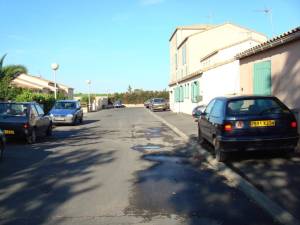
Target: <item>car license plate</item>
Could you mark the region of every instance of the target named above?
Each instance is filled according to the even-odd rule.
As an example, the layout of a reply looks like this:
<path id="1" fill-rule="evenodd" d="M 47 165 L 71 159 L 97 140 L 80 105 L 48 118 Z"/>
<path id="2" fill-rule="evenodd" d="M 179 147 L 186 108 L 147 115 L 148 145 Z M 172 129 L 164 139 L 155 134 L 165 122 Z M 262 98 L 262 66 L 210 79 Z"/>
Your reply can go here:
<path id="1" fill-rule="evenodd" d="M 4 134 L 9 135 L 14 135 L 15 134 L 14 130 L 4 130 Z"/>
<path id="2" fill-rule="evenodd" d="M 275 126 L 275 120 L 263 120 L 261 121 L 251 121 L 250 123 L 250 127 L 268 127 Z"/>
<path id="3" fill-rule="evenodd" d="M 65 121 L 65 118 L 55 118 L 55 121 Z"/>

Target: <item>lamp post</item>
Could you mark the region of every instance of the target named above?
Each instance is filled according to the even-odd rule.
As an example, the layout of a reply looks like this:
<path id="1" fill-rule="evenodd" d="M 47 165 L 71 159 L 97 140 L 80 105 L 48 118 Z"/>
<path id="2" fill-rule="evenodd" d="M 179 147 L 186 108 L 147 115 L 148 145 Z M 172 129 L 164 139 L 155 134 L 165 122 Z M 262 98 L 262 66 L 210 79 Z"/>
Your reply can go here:
<path id="1" fill-rule="evenodd" d="M 88 111 L 91 111 L 91 105 L 90 90 L 91 80 L 86 80 L 86 82 L 88 85 Z"/>
<path id="2" fill-rule="evenodd" d="M 52 62 L 51 67 L 53 71 L 54 77 L 54 85 L 55 91 L 54 89 L 55 99 L 57 99 L 57 90 L 56 75 L 56 71 L 58 70 L 59 66 L 57 63 L 53 63 Z"/>

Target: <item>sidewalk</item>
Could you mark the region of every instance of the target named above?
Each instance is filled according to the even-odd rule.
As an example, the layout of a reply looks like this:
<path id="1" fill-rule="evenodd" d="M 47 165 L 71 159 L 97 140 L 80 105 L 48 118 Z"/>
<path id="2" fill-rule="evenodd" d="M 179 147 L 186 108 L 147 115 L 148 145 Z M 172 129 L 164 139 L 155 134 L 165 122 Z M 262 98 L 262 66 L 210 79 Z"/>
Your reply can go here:
<path id="1" fill-rule="evenodd" d="M 174 113 L 171 111 L 165 111 L 163 112 L 158 112 L 154 113 L 156 114 L 167 121 L 169 123 L 176 127 L 191 138 L 193 139 L 197 137 L 197 123 L 191 115 L 180 113 Z"/>
<path id="2" fill-rule="evenodd" d="M 260 152 L 248 152 L 246 153 L 237 153 L 231 156 L 231 161 L 227 162 L 226 165 L 250 182 L 258 189 L 267 195 L 271 199 L 299 219 L 300 205 L 300 178 L 298 175 L 300 168 L 300 154 L 298 153 L 287 157 L 286 155 L 278 153 Z M 196 139 L 197 135 L 197 124 L 191 115 L 183 114 L 179 114 L 169 111 L 167 112 L 156 112 L 155 114 L 174 126 L 179 130 L 184 133 L 192 139 Z"/>

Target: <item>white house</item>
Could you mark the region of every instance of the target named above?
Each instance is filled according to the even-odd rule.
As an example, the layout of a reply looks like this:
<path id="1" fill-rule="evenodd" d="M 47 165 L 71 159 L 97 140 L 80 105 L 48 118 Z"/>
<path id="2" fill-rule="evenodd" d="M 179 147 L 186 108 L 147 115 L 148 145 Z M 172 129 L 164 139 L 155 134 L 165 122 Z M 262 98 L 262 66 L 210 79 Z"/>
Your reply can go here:
<path id="1" fill-rule="evenodd" d="M 206 25 L 177 27 L 170 39 L 170 80 L 169 84 L 170 100 L 170 107 L 172 111 L 190 114 L 195 106 L 208 103 L 214 97 L 220 95 L 226 95 L 238 93 L 240 89 L 239 74 L 239 63 L 235 58 L 236 54 L 251 47 L 255 46 L 265 41 L 266 37 L 263 35 L 245 28 L 230 23 L 226 23 L 218 26 Z"/>

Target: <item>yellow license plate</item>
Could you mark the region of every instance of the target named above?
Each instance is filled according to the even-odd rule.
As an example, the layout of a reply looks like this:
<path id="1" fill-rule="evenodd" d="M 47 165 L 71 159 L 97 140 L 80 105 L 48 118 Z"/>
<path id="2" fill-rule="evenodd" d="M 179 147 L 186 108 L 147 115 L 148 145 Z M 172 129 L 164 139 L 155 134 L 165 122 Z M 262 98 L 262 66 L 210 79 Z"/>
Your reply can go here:
<path id="1" fill-rule="evenodd" d="M 270 127 L 275 126 L 275 120 L 263 120 L 261 121 L 251 121 L 250 124 L 251 127 Z"/>
<path id="2" fill-rule="evenodd" d="M 14 130 L 4 130 L 4 134 L 8 135 L 12 135 L 15 134 Z"/>

